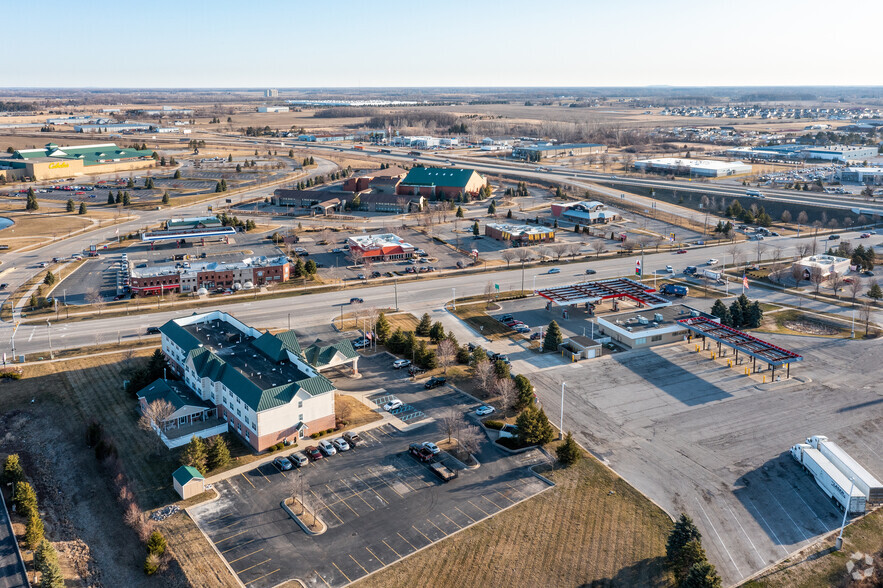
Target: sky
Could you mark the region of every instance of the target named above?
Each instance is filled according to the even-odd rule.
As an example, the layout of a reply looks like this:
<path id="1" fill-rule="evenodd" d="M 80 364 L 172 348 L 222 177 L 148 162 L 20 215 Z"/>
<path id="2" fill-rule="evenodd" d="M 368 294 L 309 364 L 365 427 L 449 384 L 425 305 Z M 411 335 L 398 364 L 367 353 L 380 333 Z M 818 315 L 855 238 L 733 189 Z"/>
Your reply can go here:
<path id="1" fill-rule="evenodd" d="M 190 0 L 137 2 L 126 0 L 11 0 L 3 7 L 5 25 L 0 43 L 9 59 L 0 82 L 1 87 L 209 87 L 213 88 L 384 87 L 630 86 L 883 85 L 879 60 L 883 50 L 872 24 L 883 22 L 883 0 L 822 1 L 818 0 L 606 0 L 504 0 L 380 0 L 368 1 Z"/>

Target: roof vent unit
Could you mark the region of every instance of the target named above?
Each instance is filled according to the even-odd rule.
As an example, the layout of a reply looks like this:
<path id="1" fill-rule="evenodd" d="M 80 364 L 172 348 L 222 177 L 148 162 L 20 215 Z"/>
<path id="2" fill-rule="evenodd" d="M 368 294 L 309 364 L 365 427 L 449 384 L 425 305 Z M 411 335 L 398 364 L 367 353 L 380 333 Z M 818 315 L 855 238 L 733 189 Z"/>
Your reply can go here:
<path id="1" fill-rule="evenodd" d="M 645 317 L 640 315 L 636 316 L 638 323 L 642 325 L 646 325 L 649 324 L 649 320 Z"/>
<path id="2" fill-rule="evenodd" d="M 694 317 L 698 317 L 700 316 L 700 312 L 698 310 L 692 309 L 690 312 L 691 316 Z"/>
<path id="3" fill-rule="evenodd" d="M 658 323 L 660 323 L 664 321 L 663 315 L 660 313 L 655 313 L 654 316 L 654 320 Z"/>
<path id="4" fill-rule="evenodd" d="M 628 326 L 627 329 L 628 332 L 632 332 L 633 328 L 630 326 Z"/>
<path id="5" fill-rule="evenodd" d="M 652 322 L 651 325 L 653 327 L 657 327 L 658 325 L 658 323 L 656 322 Z"/>

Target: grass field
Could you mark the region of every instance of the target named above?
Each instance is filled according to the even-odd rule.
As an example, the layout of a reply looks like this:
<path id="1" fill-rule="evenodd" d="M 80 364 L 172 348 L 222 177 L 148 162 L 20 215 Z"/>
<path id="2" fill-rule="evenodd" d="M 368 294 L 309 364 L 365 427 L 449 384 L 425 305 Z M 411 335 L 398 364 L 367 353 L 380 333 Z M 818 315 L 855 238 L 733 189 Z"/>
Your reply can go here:
<path id="1" fill-rule="evenodd" d="M 878 508 L 875 512 L 869 514 L 859 521 L 847 527 L 844 531 L 844 548 L 840 551 L 833 551 L 834 540 L 837 534 L 832 534 L 825 540 L 792 556 L 757 578 L 744 584 L 745 588 L 825 588 L 833 586 L 860 586 L 869 588 L 883 585 L 883 523 L 883 509 Z M 858 552 L 874 556 L 873 565 L 876 571 L 876 577 L 868 580 L 864 583 L 853 582 L 847 570 L 847 562 Z M 859 569 L 864 569 L 868 567 L 864 562 Z"/>
<path id="2" fill-rule="evenodd" d="M 563 586 L 669 586 L 662 562 L 667 535 L 672 525 L 668 516 L 615 474 L 591 457 L 570 469 L 557 469 L 547 474 L 557 485 L 535 497 L 472 527 L 356 584 L 360 587 L 388 587 L 417 586 L 430 588 L 503 586 L 514 587 Z"/>
<path id="3" fill-rule="evenodd" d="M 159 523 L 157 527 L 164 535 L 169 545 L 170 549 L 189 585 L 194 588 L 232 588 L 240 585 L 218 557 L 205 537 L 194 522 L 186 512 L 181 512 Z"/>
<path id="4" fill-rule="evenodd" d="M 61 238 L 65 238 L 74 232 L 110 226 L 116 222 L 116 209 L 106 209 L 91 208 L 86 215 L 64 212 L 64 201 L 59 209 L 41 206 L 41 210 L 34 213 L 24 213 L 23 203 L 11 203 L 0 207 L 0 215 L 11 219 L 16 223 L 0 232 L 0 244 L 9 245 L 9 251 L 20 249 Z M 130 220 L 127 213 L 119 216 L 120 221 Z"/>
<path id="5" fill-rule="evenodd" d="M 494 340 L 510 336 L 515 332 L 502 323 L 487 314 L 486 309 L 486 304 L 483 302 L 468 304 L 463 304 L 458 302 L 455 310 L 453 310 L 454 314 L 465 322 L 476 331 L 481 333 L 490 340 Z"/>

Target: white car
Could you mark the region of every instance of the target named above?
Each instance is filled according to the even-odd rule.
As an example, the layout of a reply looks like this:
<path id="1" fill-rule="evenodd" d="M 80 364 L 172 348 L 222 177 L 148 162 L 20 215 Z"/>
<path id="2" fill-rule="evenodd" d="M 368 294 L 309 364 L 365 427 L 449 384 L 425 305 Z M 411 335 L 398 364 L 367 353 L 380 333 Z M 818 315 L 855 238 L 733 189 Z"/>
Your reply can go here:
<path id="1" fill-rule="evenodd" d="M 440 454 L 440 450 L 437 446 L 437 445 L 431 442 L 424 442 L 423 447 L 427 449 L 434 455 Z"/>
<path id="2" fill-rule="evenodd" d="M 351 448 L 348 442 L 342 438 L 338 438 L 332 441 L 335 448 L 340 452 L 347 451 Z"/>
<path id="3" fill-rule="evenodd" d="M 712 266 L 717 265 L 719 262 L 719 260 L 714 258 L 710 258 L 706 263 L 707 265 Z"/>
<path id="4" fill-rule="evenodd" d="M 332 456 L 337 452 L 334 446 L 330 441 L 326 440 L 321 440 L 318 444 L 320 451 L 327 456 Z"/>
<path id="5" fill-rule="evenodd" d="M 666 265 L 666 271 L 671 274 L 672 273 L 674 273 L 673 266 L 669 265 Z"/>
<path id="6" fill-rule="evenodd" d="M 398 399 L 394 399 L 384 405 L 383 409 L 388 412 L 394 410 L 403 406 L 403 402 Z"/>
<path id="7" fill-rule="evenodd" d="M 475 411 L 476 416 L 484 416 L 489 415 L 495 412 L 495 408 L 488 405 L 478 407 Z"/>
<path id="8" fill-rule="evenodd" d="M 400 369 L 408 366 L 411 365 L 411 361 L 406 359 L 399 359 L 395 361 L 394 360 L 393 367 L 395 369 Z"/>

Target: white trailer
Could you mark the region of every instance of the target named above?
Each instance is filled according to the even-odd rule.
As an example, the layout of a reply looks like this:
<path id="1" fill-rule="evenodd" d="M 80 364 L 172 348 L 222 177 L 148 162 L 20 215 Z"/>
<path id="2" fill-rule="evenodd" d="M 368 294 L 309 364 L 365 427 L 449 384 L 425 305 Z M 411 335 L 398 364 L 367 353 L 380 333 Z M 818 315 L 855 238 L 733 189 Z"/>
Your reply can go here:
<path id="1" fill-rule="evenodd" d="M 865 512 L 866 506 L 865 494 L 858 488 L 823 455 L 809 444 L 796 444 L 791 449 L 791 454 L 804 468 L 813 475 L 819 487 L 838 504 L 841 509 L 847 509 L 849 514 L 860 514 Z"/>
<path id="2" fill-rule="evenodd" d="M 806 442 L 826 457 L 848 478 L 852 479 L 857 487 L 863 491 L 868 502 L 875 503 L 883 502 L 883 483 L 873 476 L 844 450 L 825 436 L 817 435 L 807 438 Z"/>

